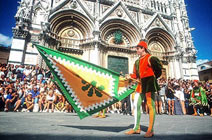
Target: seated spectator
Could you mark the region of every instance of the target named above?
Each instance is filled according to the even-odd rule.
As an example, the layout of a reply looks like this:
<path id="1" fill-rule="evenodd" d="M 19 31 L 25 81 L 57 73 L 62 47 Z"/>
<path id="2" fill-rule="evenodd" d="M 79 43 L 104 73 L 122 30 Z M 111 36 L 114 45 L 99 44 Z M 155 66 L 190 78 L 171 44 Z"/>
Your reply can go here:
<path id="1" fill-rule="evenodd" d="M 32 93 L 32 97 L 34 100 L 35 104 L 39 103 L 38 102 L 38 96 L 40 93 L 37 87 L 35 86 L 37 85 L 34 85 L 32 90 L 30 92 Z"/>
<path id="2" fill-rule="evenodd" d="M 10 77 L 6 77 L 3 84 L 5 87 L 9 86 L 11 82 L 9 78 Z"/>
<path id="3" fill-rule="evenodd" d="M 36 77 L 36 71 L 34 66 L 32 66 L 31 69 L 31 78 Z M 30 80 L 31 80 L 31 79 L 30 78 Z"/>
<path id="4" fill-rule="evenodd" d="M 21 104 L 22 106 L 25 100 L 25 89 L 24 84 L 20 89 L 19 87 L 18 94 L 18 98 L 15 104 L 14 112 L 17 112 L 18 110 L 21 106 Z"/>
<path id="5" fill-rule="evenodd" d="M 40 92 L 45 92 L 46 90 L 46 88 L 44 84 L 40 84 Z"/>
<path id="6" fill-rule="evenodd" d="M 10 74 L 12 75 L 9 77 L 11 81 L 11 82 L 15 83 L 16 81 L 16 76 L 14 74 Z"/>
<path id="7" fill-rule="evenodd" d="M 0 67 L 0 84 L 3 84 L 5 76 L 5 75 L 4 71 L 2 67 Z"/>
<path id="8" fill-rule="evenodd" d="M 58 101 L 55 107 L 56 111 L 63 112 L 65 109 L 65 101 L 63 96 L 61 96 L 63 95 L 59 96 Z"/>
<path id="9" fill-rule="evenodd" d="M 10 78 L 13 73 L 10 67 L 8 67 L 7 72 L 7 76 L 6 77 Z"/>
<path id="10" fill-rule="evenodd" d="M 23 85 L 28 83 L 26 78 L 24 78 L 23 81 L 22 80 L 19 84 Z"/>
<path id="11" fill-rule="evenodd" d="M 47 112 L 49 112 L 49 109 L 51 105 L 51 112 L 53 113 L 54 112 L 55 102 L 55 96 L 53 90 L 49 90 L 47 97 L 46 95 L 47 107 Z"/>
<path id="12" fill-rule="evenodd" d="M 27 112 L 32 112 L 33 111 L 34 103 L 34 99 L 32 97 L 32 93 L 29 93 L 26 98 L 25 100 L 27 108 Z"/>
<path id="13" fill-rule="evenodd" d="M 31 71 L 30 66 L 26 66 L 26 67 L 23 72 L 23 75 L 26 80 L 28 81 L 32 80 L 31 79 L 32 74 L 31 76 L 32 69 Z"/>
<path id="14" fill-rule="evenodd" d="M 51 76 L 51 72 L 49 68 L 47 66 L 47 70 L 45 72 L 45 79 L 49 79 Z"/>
<path id="15" fill-rule="evenodd" d="M 17 79 L 20 79 L 22 82 L 23 72 L 22 74 L 21 70 L 17 70 Z"/>
<path id="16" fill-rule="evenodd" d="M 20 71 L 23 75 L 24 68 L 24 65 L 19 65 L 16 70 L 16 72 Z M 22 77 L 21 76 L 21 78 L 22 78 Z"/>
<path id="17" fill-rule="evenodd" d="M 71 104 L 69 104 L 66 100 L 65 105 L 65 113 L 68 113 L 73 112 L 73 108 L 72 108 Z"/>
<path id="18" fill-rule="evenodd" d="M 46 96 L 47 95 L 45 90 L 43 91 L 41 91 L 39 97 L 39 108 L 40 112 L 43 112 L 46 108 L 47 107 Z"/>
<path id="19" fill-rule="evenodd" d="M 15 84 L 14 82 L 14 87 L 17 88 L 20 83 L 20 79 L 16 79 Z"/>
<path id="20" fill-rule="evenodd" d="M 12 109 L 12 105 L 14 102 L 17 96 L 16 93 L 11 89 L 13 88 L 6 88 L 4 96 L 5 102 L 5 107 L 4 111 L 7 112 Z"/>
<path id="21" fill-rule="evenodd" d="M 0 89 L 0 111 L 3 111 L 4 109 L 5 104 L 4 99 L 4 89 L 1 84 Z"/>
<path id="22" fill-rule="evenodd" d="M 42 81 L 43 77 L 43 73 L 44 73 L 42 69 L 40 68 L 38 68 L 37 71 L 37 81 L 40 82 Z"/>
<path id="23" fill-rule="evenodd" d="M 1 75 L 0 80 L 0 84 L 3 84 L 4 86 L 5 77 L 4 72 L 1 72 L 0 70 L 0 77 Z"/>

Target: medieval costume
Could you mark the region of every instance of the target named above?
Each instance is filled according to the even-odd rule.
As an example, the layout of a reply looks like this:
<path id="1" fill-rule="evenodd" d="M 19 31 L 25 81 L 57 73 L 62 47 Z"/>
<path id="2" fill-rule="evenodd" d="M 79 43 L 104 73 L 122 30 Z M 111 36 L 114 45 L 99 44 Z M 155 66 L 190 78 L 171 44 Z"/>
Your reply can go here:
<path id="1" fill-rule="evenodd" d="M 205 91 L 202 87 L 198 85 L 198 81 L 196 80 L 194 80 L 194 85 L 195 85 L 192 91 L 191 90 L 190 101 L 191 102 L 190 105 L 193 105 L 194 113 L 193 115 L 196 116 L 198 115 L 197 110 L 199 110 L 200 117 L 201 116 L 203 116 L 203 106 L 207 106 L 207 99 Z"/>
<path id="2" fill-rule="evenodd" d="M 147 105 L 149 109 L 149 126 L 147 131 L 144 137 L 151 137 L 154 135 L 153 130 L 154 123 L 155 117 L 155 92 L 158 92 L 159 90 L 160 89 L 156 78 L 160 77 L 161 73 L 162 66 L 158 58 L 150 55 L 147 50 L 147 44 L 145 41 L 141 41 L 137 46 L 137 52 L 140 56 L 140 58 L 139 59 L 135 61 L 133 73 L 129 76 L 134 79 L 139 79 L 140 83 L 138 83 L 135 96 L 135 110 L 134 112 L 135 124 L 133 129 L 125 133 L 126 134 L 139 134 L 140 132 L 140 121 L 141 113 L 140 108 L 142 101 L 146 98 Z"/>

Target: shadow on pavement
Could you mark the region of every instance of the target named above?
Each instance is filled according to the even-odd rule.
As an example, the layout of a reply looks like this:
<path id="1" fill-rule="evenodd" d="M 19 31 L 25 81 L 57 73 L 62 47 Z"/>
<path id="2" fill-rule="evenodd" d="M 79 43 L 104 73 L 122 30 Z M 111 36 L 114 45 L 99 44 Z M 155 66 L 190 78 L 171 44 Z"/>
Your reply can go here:
<path id="1" fill-rule="evenodd" d="M 15 134 L 11 135 L 7 134 L 0 134 L 1 140 L 97 140 L 95 139 L 102 140 L 120 140 L 118 139 L 125 140 L 137 140 L 146 139 L 148 138 L 144 138 L 143 135 L 137 135 L 129 136 L 123 135 L 119 136 L 110 136 L 112 137 L 106 136 L 93 136 L 89 135 L 85 136 L 83 134 L 81 135 L 43 135 L 38 135 L 32 134 L 34 135 L 26 134 Z M 197 135 L 160 135 L 158 134 L 151 138 L 151 140 L 211 140 L 212 135 L 211 134 Z M 149 137 L 148 139 L 150 139 Z"/>
<path id="2" fill-rule="evenodd" d="M 67 127 L 76 128 L 82 130 L 96 130 L 100 131 L 115 132 L 119 132 L 123 131 L 127 130 L 126 131 L 132 128 L 133 128 L 134 125 L 132 124 L 127 127 L 122 127 L 106 126 L 81 126 L 77 125 L 79 126 L 73 125 L 58 125 L 60 126 Z M 148 127 L 141 125 L 141 131 L 142 131 L 146 132 L 148 128 Z"/>

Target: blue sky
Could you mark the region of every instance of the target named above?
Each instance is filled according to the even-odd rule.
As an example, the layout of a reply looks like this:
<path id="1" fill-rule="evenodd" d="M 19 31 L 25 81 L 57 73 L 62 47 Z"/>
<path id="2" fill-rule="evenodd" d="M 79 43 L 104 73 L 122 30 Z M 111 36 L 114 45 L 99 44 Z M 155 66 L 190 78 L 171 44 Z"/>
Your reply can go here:
<path id="1" fill-rule="evenodd" d="M 200 62 L 205 61 L 212 60 L 212 0 L 185 0 L 185 2 L 187 6 L 187 12 L 189 19 L 189 24 L 192 29 L 193 26 L 196 30 L 192 31 L 192 35 L 195 47 L 198 51 L 197 56 L 197 60 Z M 21 0 L 0 0 L 0 20 L 1 18 L 0 25 L 0 44 L 3 44 L 7 46 L 11 44 L 12 36 L 12 29 L 15 25 L 15 21 L 14 16 L 17 10 L 17 6 L 20 5 L 16 2 Z"/>
<path id="2" fill-rule="evenodd" d="M 212 0 L 185 0 L 186 6 L 187 4 L 186 10 L 187 8 L 187 15 L 188 13 L 190 27 L 194 27 L 195 29 L 196 30 L 192 31 L 192 35 L 194 43 L 195 48 L 198 50 L 197 57 L 197 58 L 200 62 L 201 60 L 203 61 L 212 60 Z"/>

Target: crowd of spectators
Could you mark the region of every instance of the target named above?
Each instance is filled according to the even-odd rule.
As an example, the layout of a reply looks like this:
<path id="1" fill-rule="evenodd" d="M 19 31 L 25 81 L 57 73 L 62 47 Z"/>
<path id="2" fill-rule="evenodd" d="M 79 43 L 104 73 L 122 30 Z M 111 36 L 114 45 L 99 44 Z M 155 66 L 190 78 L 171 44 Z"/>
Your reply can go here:
<path id="1" fill-rule="evenodd" d="M 43 69 L 38 66 L 20 65 L 4 64 L 0 64 L 0 111 L 29 112 L 75 112 L 69 103 L 68 103 L 52 81 L 52 76 L 50 70 L 46 69 Z M 181 115 L 189 115 L 193 114 L 193 107 L 190 103 L 190 94 L 193 89 L 194 85 L 193 80 L 174 79 L 168 78 L 168 80 L 162 78 L 158 80 L 161 89 L 155 97 L 156 114 Z M 208 101 L 207 105 L 203 107 L 204 115 L 212 115 L 212 85 L 208 82 L 199 82 L 199 86 L 200 86 L 205 90 L 207 97 Z M 133 110 L 130 106 L 130 101 L 128 102 L 119 102 L 107 108 L 107 112 L 113 113 L 118 112 L 116 113 L 128 114 L 133 115 Z M 148 109 L 146 105 L 145 101 L 141 104 L 142 108 L 142 113 L 148 113 Z M 133 93 L 129 98 L 129 100 L 133 101 Z"/>
<path id="2" fill-rule="evenodd" d="M 212 83 L 211 85 L 208 81 L 206 82 L 202 82 L 195 80 L 186 80 L 182 79 L 168 78 L 168 81 L 162 78 L 158 80 L 160 81 L 159 82 L 161 89 L 158 94 L 158 98 L 156 97 L 156 107 L 156 112 L 159 114 L 164 113 L 170 115 L 190 115 L 194 113 L 193 107 L 194 107 L 191 103 L 191 92 L 192 94 L 194 87 L 195 89 L 195 82 L 197 82 L 196 86 L 203 89 L 206 95 L 207 99 L 207 104 L 203 105 L 201 103 L 201 109 L 203 110 L 204 114 L 204 115 L 208 115 L 212 116 Z M 198 114 L 199 116 L 199 111 Z"/>
<path id="3" fill-rule="evenodd" d="M 195 107 L 191 102 L 191 94 L 194 88 L 195 88 L 195 84 L 194 84 L 196 80 L 185 80 L 181 79 L 169 78 L 167 80 L 163 78 L 159 78 L 158 82 L 160 86 L 160 90 L 159 92 L 155 94 L 155 106 L 156 114 L 160 115 L 164 114 L 171 115 L 196 115 L 194 112 L 194 107 Z M 200 112 L 202 111 L 204 116 L 208 115 L 212 116 L 212 83 L 206 82 L 202 82 L 198 81 L 198 87 L 201 87 L 205 93 L 207 98 L 207 104 L 202 105 L 202 103 L 197 111 L 197 115 L 201 116 Z M 133 99 L 134 97 L 133 92 L 129 97 L 125 98 L 124 102 L 118 102 L 108 109 L 108 111 L 113 113 L 114 112 L 121 113 L 124 115 L 133 115 Z M 141 104 L 142 108 L 141 112 L 145 114 L 148 113 L 148 108 L 146 104 L 146 103 L 145 99 Z"/>
<path id="4" fill-rule="evenodd" d="M 15 66 L 11 64 L 0 64 L 0 110 L 5 112 L 9 111 L 20 112 L 18 111 L 27 112 L 55 112 L 53 111 L 60 112 L 74 112 L 73 108 L 68 103 L 52 81 L 52 76 L 50 70 L 46 69 L 43 69 L 38 66 L 29 66 L 17 65 Z"/>

